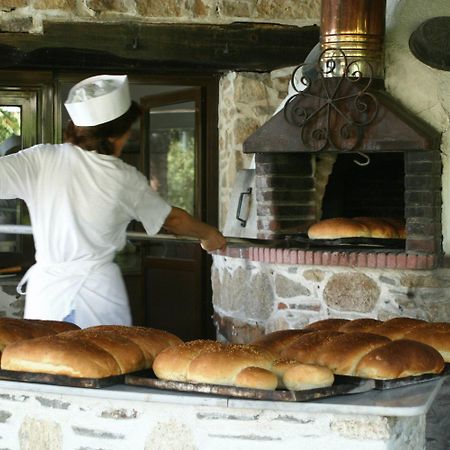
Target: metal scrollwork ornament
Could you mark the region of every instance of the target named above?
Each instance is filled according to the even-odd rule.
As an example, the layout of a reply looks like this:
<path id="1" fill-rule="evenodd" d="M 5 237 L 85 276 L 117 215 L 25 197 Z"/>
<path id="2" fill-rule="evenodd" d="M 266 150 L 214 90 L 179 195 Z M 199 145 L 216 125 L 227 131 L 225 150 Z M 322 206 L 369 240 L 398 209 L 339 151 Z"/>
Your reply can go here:
<path id="1" fill-rule="evenodd" d="M 297 67 L 291 78 L 291 86 L 295 93 L 289 98 L 284 107 L 284 114 L 287 121 L 301 129 L 300 137 L 304 146 L 311 151 L 331 150 L 342 151 L 352 151 L 357 147 L 364 135 L 364 129 L 376 119 L 379 107 L 377 98 L 368 90 L 372 83 L 372 68 L 368 62 L 356 60 L 349 63 L 343 51 L 339 49 L 326 49 L 321 54 L 317 63 L 313 64 L 303 64 Z M 369 73 L 363 74 L 361 70 L 362 65 Z"/>

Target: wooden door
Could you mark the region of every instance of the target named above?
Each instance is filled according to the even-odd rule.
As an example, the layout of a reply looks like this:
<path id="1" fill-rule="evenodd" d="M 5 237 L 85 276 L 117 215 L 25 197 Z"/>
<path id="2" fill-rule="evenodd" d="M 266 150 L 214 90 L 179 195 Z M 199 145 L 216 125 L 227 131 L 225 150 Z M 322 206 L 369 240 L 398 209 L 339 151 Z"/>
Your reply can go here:
<path id="1" fill-rule="evenodd" d="M 165 94 L 148 96 L 141 99 L 141 105 L 144 111 L 142 126 L 142 167 L 152 186 L 170 204 L 184 209 L 193 215 L 203 220 L 205 190 L 205 145 L 202 115 L 202 89 L 198 87 Z M 163 232 L 143 246 L 144 287 L 146 302 L 146 325 L 170 331 L 185 340 L 209 337 L 211 333 L 211 302 L 210 275 L 211 259 L 201 248 L 199 244 L 179 239 L 175 240 Z"/>

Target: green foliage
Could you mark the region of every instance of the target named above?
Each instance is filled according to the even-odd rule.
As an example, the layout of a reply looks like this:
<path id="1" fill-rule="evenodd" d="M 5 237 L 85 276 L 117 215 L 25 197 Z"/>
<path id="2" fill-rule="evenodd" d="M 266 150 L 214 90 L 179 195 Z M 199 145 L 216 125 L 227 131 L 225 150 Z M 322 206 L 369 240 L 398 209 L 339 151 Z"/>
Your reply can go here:
<path id="1" fill-rule="evenodd" d="M 195 172 L 195 145 L 194 136 L 190 133 L 182 139 L 181 133 L 174 130 L 171 137 L 167 163 L 168 163 L 168 172 L 167 174 L 169 182 L 168 191 L 168 201 L 171 205 L 179 207 L 184 209 L 193 215 L 194 209 L 194 194 Z"/>
<path id="2" fill-rule="evenodd" d="M 9 109 L 0 107 L 0 143 L 2 142 L 14 134 L 19 135 L 21 134 L 20 119 L 20 112 L 16 111 L 12 111 Z"/>

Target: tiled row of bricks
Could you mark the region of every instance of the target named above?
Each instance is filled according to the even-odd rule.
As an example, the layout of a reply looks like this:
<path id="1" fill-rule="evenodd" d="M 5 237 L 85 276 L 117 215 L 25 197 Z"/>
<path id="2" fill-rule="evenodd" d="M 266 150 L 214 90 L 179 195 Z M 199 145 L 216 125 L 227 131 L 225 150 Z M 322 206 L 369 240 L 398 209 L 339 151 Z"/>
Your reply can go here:
<path id="1" fill-rule="evenodd" d="M 261 262 L 277 264 L 306 265 L 338 266 L 353 267 L 381 268 L 394 269 L 432 269 L 436 267 L 436 257 L 433 255 L 413 254 L 409 254 L 402 252 L 372 252 L 368 251 L 362 252 L 351 251 L 347 252 L 341 251 L 313 250 L 293 249 L 261 247 L 231 247 L 217 253 L 225 256 L 244 259 Z"/>

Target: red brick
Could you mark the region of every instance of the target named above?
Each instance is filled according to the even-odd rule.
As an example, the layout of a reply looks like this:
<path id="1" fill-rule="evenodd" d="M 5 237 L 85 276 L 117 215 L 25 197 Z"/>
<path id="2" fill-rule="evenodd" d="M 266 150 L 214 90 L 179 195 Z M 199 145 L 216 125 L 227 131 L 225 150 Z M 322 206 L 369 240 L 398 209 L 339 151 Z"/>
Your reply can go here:
<path id="1" fill-rule="evenodd" d="M 306 259 L 306 252 L 302 250 L 299 250 L 297 256 L 298 254 L 298 264 L 303 265 L 305 265 Z"/>
<path id="2" fill-rule="evenodd" d="M 417 267 L 417 255 L 408 254 L 407 257 L 406 265 L 408 269 L 416 269 Z"/>
<path id="3" fill-rule="evenodd" d="M 338 266 L 339 264 L 339 252 L 332 252 L 330 260 L 330 264 L 334 266 Z"/>
<path id="4" fill-rule="evenodd" d="M 305 264 L 308 265 L 312 265 L 314 263 L 314 259 L 313 252 L 314 251 L 308 250 L 305 253 Z"/>
<path id="5" fill-rule="evenodd" d="M 264 248 L 263 251 L 264 256 L 263 259 L 264 262 L 269 263 L 270 261 L 271 249 L 269 248 Z"/>
<path id="6" fill-rule="evenodd" d="M 278 303 L 277 309 L 282 310 L 287 309 L 288 307 L 285 303 L 279 302 L 281 303 Z"/>
<path id="7" fill-rule="evenodd" d="M 282 264 L 283 262 L 283 249 L 279 248 L 281 249 L 276 249 L 276 263 L 278 264 Z"/>
<path id="8" fill-rule="evenodd" d="M 367 267 L 367 254 L 365 253 L 358 253 L 358 267 Z"/>
<path id="9" fill-rule="evenodd" d="M 339 265 L 342 266 L 348 266 L 349 264 L 349 260 L 348 253 L 343 252 L 339 252 Z"/>
<path id="10" fill-rule="evenodd" d="M 269 249 L 269 261 L 272 263 L 276 263 L 277 261 L 277 250 L 276 248 L 273 248 Z"/>
<path id="11" fill-rule="evenodd" d="M 315 265 L 321 265 L 322 263 L 322 252 L 320 251 L 315 251 L 313 255 L 313 261 Z"/>
<path id="12" fill-rule="evenodd" d="M 428 264 L 427 265 L 429 269 L 435 268 L 436 264 L 436 260 L 435 255 L 427 255 Z"/>
<path id="13" fill-rule="evenodd" d="M 350 252 L 349 255 L 349 265 L 353 267 L 357 266 L 358 260 L 358 253 L 356 252 Z"/>
<path id="14" fill-rule="evenodd" d="M 390 253 L 388 254 L 387 255 L 387 268 L 393 269 L 397 267 L 397 260 L 396 256 L 398 256 L 394 253 Z"/>
<path id="15" fill-rule="evenodd" d="M 406 255 L 405 253 L 400 253 L 399 255 L 398 253 L 396 258 L 397 264 L 397 268 L 406 268 L 406 264 L 407 260 Z"/>
<path id="16" fill-rule="evenodd" d="M 387 265 L 387 255 L 384 253 L 377 253 L 377 268 L 385 268 Z"/>
<path id="17" fill-rule="evenodd" d="M 266 250 L 262 247 L 259 247 L 258 250 L 258 261 L 263 262 L 264 262 L 264 254 L 265 256 L 264 250 Z"/>
<path id="18" fill-rule="evenodd" d="M 322 264 L 325 265 L 329 265 L 331 262 L 331 256 L 330 252 L 325 251 L 323 252 L 322 253 Z"/>
<path id="19" fill-rule="evenodd" d="M 289 263 L 292 264 L 297 264 L 301 263 L 299 261 L 298 253 L 300 253 L 296 250 L 289 250 Z"/>
<path id="20" fill-rule="evenodd" d="M 369 253 L 367 256 L 367 267 L 374 268 L 378 267 L 377 266 L 377 263 L 376 254 L 374 253 Z"/>
<path id="21" fill-rule="evenodd" d="M 426 255 L 417 255 L 417 269 L 427 269 L 428 267 L 428 256 Z"/>

